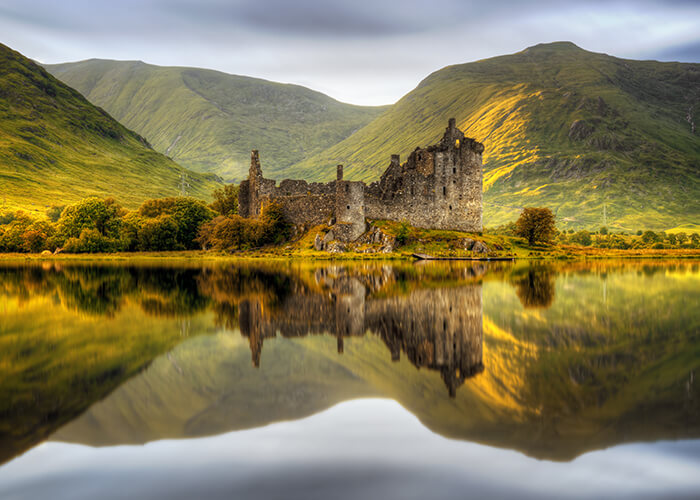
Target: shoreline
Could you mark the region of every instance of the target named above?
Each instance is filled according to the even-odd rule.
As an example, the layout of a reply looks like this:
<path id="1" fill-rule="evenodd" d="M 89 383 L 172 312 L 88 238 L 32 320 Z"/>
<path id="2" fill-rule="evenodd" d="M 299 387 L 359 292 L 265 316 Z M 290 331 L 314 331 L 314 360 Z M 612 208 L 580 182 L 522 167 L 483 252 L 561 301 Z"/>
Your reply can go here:
<path id="1" fill-rule="evenodd" d="M 436 254 L 430 259 L 418 259 L 410 252 L 375 253 L 369 254 L 348 252 L 344 253 L 306 252 L 302 253 L 292 252 L 282 254 L 262 251 L 254 251 L 231 253 L 197 250 L 186 251 L 156 252 L 70 254 L 64 253 L 53 255 L 46 255 L 26 253 L 14 253 L 0 254 L 0 262 L 23 261 L 51 262 L 55 261 L 116 262 L 139 261 L 185 261 L 189 262 L 274 260 L 279 261 L 410 261 L 420 262 L 425 261 L 456 261 L 473 262 L 545 260 L 550 261 L 573 260 L 642 259 L 651 259 L 689 260 L 700 259 L 700 249 L 630 250 L 618 250 L 602 252 L 598 249 L 583 248 L 576 252 L 561 254 L 552 254 L 548 252 L 531 251 L 528 255 L 498 255 L 478 257 L 444 255 Z"/>

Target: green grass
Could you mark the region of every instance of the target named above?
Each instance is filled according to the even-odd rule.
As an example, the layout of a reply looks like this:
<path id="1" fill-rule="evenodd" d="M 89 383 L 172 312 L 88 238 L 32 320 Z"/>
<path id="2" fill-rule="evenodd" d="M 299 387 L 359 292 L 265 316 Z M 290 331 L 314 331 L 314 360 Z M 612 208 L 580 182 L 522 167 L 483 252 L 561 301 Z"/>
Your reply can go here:
<path id="1" fill-rule="evenodd" d="M 113 61 L 93 59 L 81 62 L 45 66 L 52 74 L 78 90 L 93 103 L 103 108 L 123 124 L 147 138 L 157 151 L 164 153 L 186 167 L 203 172 L 214 172 L 229 180 L 239 181 L 247 177 L 251 149 L 259 149 L 266 175 L 276 178 L 283 178 L 284 169 L 346 138 L 372 120 L 386 108 L 355 106 L 339 102 L 325 95 L 297 85 L 284 84 L 197 68 L 161 67 L 133 61 Z"/>
<path id="2" fill-rule="evenodd" d="M 435 143 L 442 135 L 448 119 L 453 116 L 464 133 L 484 143 L 484 224 L 491 227 L 516 219 L 524 206 L 548 206 L 555 211 L 559 228 L 596 228 L 605 225 L 614 230 L 665 229 L 700 219 L 700 138 L 685 119 L 690 109 L 696 123 L 700 112 L 700 65 L 626 60 L 583 50 L 567 42 L 534 46 L 516 54 L 444 68 L 432 74 L 377 119 L 347 139 L 287 170 L 287 176 L 312 180 L 331 180 L 337 163 L 345 163 L 345 177 L 357 180 L 376 180 L 388 165 L 391 153 L 399 153 L 404 160 L 413 148 Z M 571 125 L 579 119 L 590 135 L 569 137 Z"/>
<path id="3" fill-rule="evenodd" d="M 48 205 L 70 203 L 91 195 L 115 197 L 127 207 L 134 208 L 146 199 L 174 195 L 179 192 L 178 182 L 184 169 L 163 155 L 153 150 L 143 138 L 121 125 L 102 110 L 92 105 L 73 89 L 60 82 L 30 60 L 0 43 L 0 208 L 20 208 L 33 212 L 44 212 Z M 188 172 L 191 195 L 207 199 L 217 183 L 214 176 Z"/>

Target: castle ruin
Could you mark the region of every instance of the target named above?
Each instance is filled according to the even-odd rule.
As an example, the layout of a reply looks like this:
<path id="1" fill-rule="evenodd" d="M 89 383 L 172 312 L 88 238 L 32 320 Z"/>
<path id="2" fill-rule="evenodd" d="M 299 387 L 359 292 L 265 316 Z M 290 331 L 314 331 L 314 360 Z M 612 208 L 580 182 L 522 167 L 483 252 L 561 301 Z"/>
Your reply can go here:
<path id="1" fill-rule="evenodd" d="M 296 226 L 308 227 L 331 222 L 336 239 L 343 241 L 354 241 L 367 230 L 366 219 L 405 220 L 415 227 L 478 232 L 482 230 L 482 154 L 485 146 L 475 140 L 464 136 L 451 118 L 442 138 L 437 144 L 414 150 L 402 165 L 398 155 L 392 155 L 390 164 L 379 180 L 368 185 L 360 181 L 343 180 L 343 166 L 338 164 L 336 180 L 328 183 L 308 183 L 303 180 L 282 180 L 278 186 L 273 179 L 264 179 L 257 150 L 252 150 L 249 177 L 241 183 L 239 190 L 239 216 L 258 218 L 267 204 L 274 202 L 280 205 L 289 221 Z"/>

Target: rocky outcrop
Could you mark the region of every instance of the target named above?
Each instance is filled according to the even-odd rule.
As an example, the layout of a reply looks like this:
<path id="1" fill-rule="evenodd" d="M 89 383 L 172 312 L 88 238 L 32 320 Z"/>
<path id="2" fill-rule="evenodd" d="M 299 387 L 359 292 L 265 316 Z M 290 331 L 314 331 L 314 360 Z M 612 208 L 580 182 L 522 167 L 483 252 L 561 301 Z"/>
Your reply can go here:
<path id="1" fill-rule="evenodd" d="M 571 125 L 568 135 L 570 139 L 579 141 L 584 139 L 590 135 L 594 130 L 594 128 L 583 120 L 575 120 Z"/>

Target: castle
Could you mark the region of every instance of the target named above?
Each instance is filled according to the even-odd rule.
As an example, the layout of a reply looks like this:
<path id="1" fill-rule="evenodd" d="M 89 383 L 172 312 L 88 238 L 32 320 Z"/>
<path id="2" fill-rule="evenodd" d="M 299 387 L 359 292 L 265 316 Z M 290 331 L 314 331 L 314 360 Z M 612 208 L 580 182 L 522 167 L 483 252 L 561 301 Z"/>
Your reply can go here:
<path id="1" fill-rule="evenodd" d="M 369 333 L 379 338 L 390 352 L 392 362 L 398 362 L 402 355 L 414 366 L 439 373 L 451 397 L 455 397 L 458 388 L 468 379 L 483 371 L 483 337 L 482 286 L 478 279 L 486 271 L 485 267 L 460 268 L 463 285 L 449 288 L 419 288 L 402 295 L 383 296 L 380 292 L 395 282 L 397 277 L 393 271 L 386 270 L 380 275 L 356 275 L 342 268 L 331 267 L 315 270 L 315 281 L 319 288 L 314 290 L 304 283 L 294 283 L 287 294 L 275 295 L 272 304 L 266 295 L 259 293 L 244 297 L 237 305 L 238 323 L 241 335 L 248 338 L 254 366 L 260 367 L 264 341 L 279 337 L 292 338 L 320 334 L 329 334 L 336 337 L 338 354 L 344 352 L 346 339 L 365 337 Z"/>
<path id="2" fill-rule="evenodd" d="M 280 205 L 289 221 L 296 226 L 308 227 L 331 222 L 336 239 L 343 241 L 354 241 L 367 230 L 366 219 L 406 220 L 413 226 L 431 229 L 444 229 L 477 232 L 482 230 L 482 154 L 485 146 L 475 140 L 464 136 L 451 118 L 442 138 L 437 144 L 423 148 L 417 147 L 402 165 L 398 155 L 392 155 L 390 164 L 379 180 L 368 185 L 359 181 L 343 180 L 343 166 L 338 164 L 336 180 L 328 183 L 308 183 L 302 180 L 282 180 L 278 186 L 273 179 L 264 179 L 257 150 L 252 150 L 249 177 L 239 185 L 239 216 L 258 218 L 267 204 L 274 202 Z"/>

